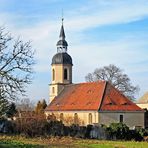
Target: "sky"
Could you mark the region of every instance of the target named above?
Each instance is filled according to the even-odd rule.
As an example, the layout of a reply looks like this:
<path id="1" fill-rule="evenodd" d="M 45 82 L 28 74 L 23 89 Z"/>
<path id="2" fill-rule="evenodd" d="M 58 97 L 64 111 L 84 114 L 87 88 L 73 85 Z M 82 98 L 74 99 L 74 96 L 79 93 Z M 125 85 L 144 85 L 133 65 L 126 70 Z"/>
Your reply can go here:
<path id="1" fill-rule="evenodd" d="M 66 34 L 66 39 L 69 45 L 68 48 L 68 53 L 73 57 L 73 83 L 85 82 L 85 77 L 88 73 L 93 72 L 95 68 L 99 68 L 111 64 L 113 64 L 121 68 L 129 77 L 133 85 L 139 85 L 140 89 L 139 93 L 135 96 L 138 98 L 142 96 L 148 89 L 148 0 L 72 0 L 74 1 L 66 0 L 0 0 L 0 26 L 4 26 L 16 39 L 19 35 L 23 41 L 32 41 L 32 47 L 36 50 L 35 59 L 36 63 L 34 66 L 34 72 L 32 84 L 26 88 L 28 97 L 35 102 L 41 99 L 49 100 L 49 85 L 51 81 L 51 62 L 52 58 L 56 52 L 56 44 L 59 39 L 60 28 L 61 26 L 62 10 L 63 10 L 65 34 Z"/>

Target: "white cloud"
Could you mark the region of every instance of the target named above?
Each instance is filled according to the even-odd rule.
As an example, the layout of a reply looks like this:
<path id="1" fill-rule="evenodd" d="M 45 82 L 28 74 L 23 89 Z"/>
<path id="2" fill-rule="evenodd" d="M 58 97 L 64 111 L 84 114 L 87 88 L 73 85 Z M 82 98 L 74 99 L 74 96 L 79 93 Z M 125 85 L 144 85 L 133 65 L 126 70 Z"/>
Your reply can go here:
<path id="1" fill-rule="evenodd" d="M 140 49 L 142 50 L 144 45 L 147 43 L 147 38 L 133 37 L 125 36 L 115 40 L 116 41 L 107 41 L 93 42 L 92 43 L 93 39 L 86 43 L 85 40 L 85 30 L 90 29 L 94 29 L 94 27 L 98 27 L 107 25 L 118 24 L 122 24 L 131 22 L 143 19 L 148 16 L 148 0 L 138 1 L 113 1 L 94 1 L 90 5 L 84 6 L 75 10 L 68 10 L 68 14 L 65 22 L 64 23 L 66 30 L 66 35 L 68 35 L 71 43 L 69 52 L 72 56 L 74 61 L 74 81 L 78 82 L 84 80 L 85 75 L 89 72 L 91 72 L 98 66 L 102 66 L 107 65 L 111 63 L 116 64 L 116 63 L 128 73 L 132 75 L 136 74 L 140 70 L 141 73 L 144 72 L 148 63 L 141 64 L 133 66 L 135 62 L 141 62 L 148 59 L 148 54 L 139 50 Z M 37 63 L 35 67 L 35 72 L 48 72 L 50 68 L 51 59 L 54 53 L 56 53 L 56 43 L 58 39 L 59 32 L 60 26 L 59 21 L 47 18 L 46 20 L 41 19 L 36 25 L 29 25 L 21 27 L 18 26 L 19 18 L 23 16 L 6 13 L 1 13 L 0 18 L 2 25 L 6 25 L 11 32 L 15 35 L 21 35 L 24 41 L 32 40 L 33 48 L 37 49 L 36 50 L 36 55 Z M 142 83 L 137 76 L 133 76 L 135 81 L 136 77 L 138 82 Z"/>
<path id="2" fill-rule="evenodd" d="M 94 4 L 95 12 L 91 6 L 91 8 L 92 10 L 83 11 L 82 13 L 82 10 L 80 15 L 78 10 L 77 13 L 77 15 L 69 18 L 66 20 L 68 20 L 66 24 L 70 30 L 73 29 L 78 31 L 79 30 L 83 31 L 82 30 L 90 28 L 95 27 L 106 25 L 117 24 L 127 23 L 142 19 L 145 17 L 148 17 L 148 1 L 144 1 L 143 3 L 140 1 L 133 2 L 133 3 L 125 1 L 126 2 L 121 3 L 121 1 L 111 1 L 106 7 L 105 5 L 103 10 L 101 4 L 101 9 L 99 9 L 100 7 L 100 3 L 99 3 L 95 5 Z M 87 7 L 89 7 L 88 5 Z"/>

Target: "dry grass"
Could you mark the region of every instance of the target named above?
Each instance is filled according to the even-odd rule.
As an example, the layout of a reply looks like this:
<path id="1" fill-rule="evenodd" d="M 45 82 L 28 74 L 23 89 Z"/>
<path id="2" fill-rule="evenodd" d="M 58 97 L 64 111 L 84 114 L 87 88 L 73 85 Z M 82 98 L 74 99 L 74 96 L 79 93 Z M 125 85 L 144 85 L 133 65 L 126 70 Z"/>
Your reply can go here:
<path id="1" fill-rule="evenodd" d="M 146 148 L 148 147 L 148 143 L 147 142 L 143 142 L 127 141 L 112 141 L 96 140 L 82 139 L 67 137 L 50 137 L 42 138 L 44 137 L 30 138 L 26 138 L 22 136 L 12 136 L 0 135 L 0 141 L 4 141 L 19 142 L 26 144 L 38 145 L 39 147 L 52 148 L 87 148 Z"/>

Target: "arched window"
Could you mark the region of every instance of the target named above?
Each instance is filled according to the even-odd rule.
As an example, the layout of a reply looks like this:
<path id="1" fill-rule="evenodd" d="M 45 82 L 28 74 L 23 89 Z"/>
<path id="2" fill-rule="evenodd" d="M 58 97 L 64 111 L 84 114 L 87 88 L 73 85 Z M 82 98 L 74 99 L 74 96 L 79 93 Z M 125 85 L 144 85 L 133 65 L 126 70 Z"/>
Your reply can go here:
<path id="1" fill-rule="evenodd" d="M 60 121 L 63 121 L 64 117 L 63 113 L 60 113 Z"/>
<path id="2" fill-rule="evenodd" d="M 66 68 L 64 70 L 64 80 L 67 80 L 68 78 L 68 72 Z"/>
<path id="3" fill-rule="evenodd" d="M 53 86 L 52 88 L 52 92 L 54 95 L 55 91 L 55 88 Z"/>
<path id="4" fill-rule="evenodd" d="M 88 118 L 89 125 L 90 124 L 92 124 L 92 113 L 89 113 Z"/>
<path id="5" fill-rule="evenodd" d="M 122 116 L 121 114 L 119 119 L 122 124 L 123 121 L 123 114 Z"/>
<path id="6" fill-rule="evenodd" d="M 52 73 L 52 79 L 54 82 L 55 78 L 55 70 L 53 68 Z"/>
<path id="7" fill-rule="evenodd" d="M 76 112 L 74 115 L 74 124 L 78 124 L 78 114 Z"/>

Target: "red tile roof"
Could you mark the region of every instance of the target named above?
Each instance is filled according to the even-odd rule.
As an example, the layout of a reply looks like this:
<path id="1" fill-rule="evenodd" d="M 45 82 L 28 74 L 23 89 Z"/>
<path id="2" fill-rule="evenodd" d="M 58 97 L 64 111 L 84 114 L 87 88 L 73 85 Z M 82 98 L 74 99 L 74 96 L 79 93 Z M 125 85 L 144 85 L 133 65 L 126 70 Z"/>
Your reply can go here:
<path id="1" fill-rule="evenodd" d="M 134 103 L 131 101 L 118 90 L 111 85 L 112 84 L 107 83 L 106 89 L 104 95 L 103 100 L 102 98 L 102 103 L 99 109 L 101 111 L 144 111 Z"/>
<path id="2" fill-rule="evenodd" d="M 64 90 L 50 103 L 46 109 L 46 111 L 78 111 L 82 110 L 86 111 L 88 110 L 92 110 L 99 111 L 97 110 L 104 111 L 142 111 L 142 109 L 132 102 L 126 97 L 120 93 L 120 92 L 107 82 L 105 81 L 101 81 L 97 82 L 93 82 L 76 84 L 65 86 Z"/>

